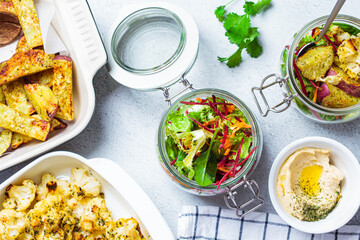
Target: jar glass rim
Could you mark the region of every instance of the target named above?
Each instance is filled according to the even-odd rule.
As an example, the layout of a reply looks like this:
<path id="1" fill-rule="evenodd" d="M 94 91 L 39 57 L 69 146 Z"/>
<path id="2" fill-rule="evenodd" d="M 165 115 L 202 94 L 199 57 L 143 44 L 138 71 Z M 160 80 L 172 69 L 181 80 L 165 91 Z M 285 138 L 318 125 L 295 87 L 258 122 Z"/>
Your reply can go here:
<path id="1" fill-rule="evenodd" d="M 149 7 L 140 9 L 132 13 L 125 18 L 119 23 L 114 32 L 111 39 L 111 52 L 113 57 L 115 61 L 120 67 L 129 72 L 141 75 L 147 75 L 156 73 L 162 71 L 168 67 L 178 59 L 182 52 L 186 43 L 186 30 L 183 23 L 179 17 L 175 13 L 168 9 L 160 7 Z M 180 37 L 179 42 L 177 48 L 170 58 L 158 65 L 150 68 L 145 68 L 141 69 L 132 67 L 122 61 L 118 56 L 116 52 L 117 45 L 120 39 L 121 35 L 126 30 L 126 26 L 136 21 L 140 18 L 146 16 L 151 16 L 155 14 L 160 14 L 165 15 L 172 18 L 176 23 L 180 31 Z"/>
<path id="2" fill-rule="evenodd" d="M 329 16 L 330 15 L 326 15 L 318 18 L 308 23 L 297 32 L 290 46 L 287 58 L 287 75 L 290 79 L 290 83 L 292 87 L 296 92 L 297 96 L 299 96 L 304 104 L 305 104 L 310 108 L 315 108 L 316 110 L 325 114 L 330 114 L 341 115 L 351 113 L 356 110 L 360 109 L 360 103 L 354 105 L 349 107 L 343 108 L 331 108 L 323 106 L 319 104 L 315 103 L 304 94 L 297 83 L 293 67 L 294 57 L 295 52 L 300 40 L 304 37 L 306 33 L 310 32 L 313 28 L 319 26 L 324 25 Z M 360 29 L 360 19 L 351 16 L 339 14 L 334 20 L 335 23 L 344 23 L 355 27 Z"/>
<path id="3" fill-rule="evenodd" d="M 227 188 L 235 184 L 240 182 L 244 177 L 248 177 L 252 172 L 255 168 L 260 159 L 261 154 L 263 145 L 263 141 L 261 129 L 255 116 L 245 103 L 238 98 L 232 94 L 228 92 L 223 90 L 210 88 L 205 89 L 195 90 L 184 95 L 177 99 L 165 112 L 162 117 L 159 128 L 158 133 L 158 146 L 160 157 L 166 167 L 166 169 L 175 179 L 177 181 L 190 187 L 195 189 L 206 190 L 213 190 L 218 188 L 215 185 L 203 186 L 198 185 L 194 180 L 191 180 L 181 174 L 175 167 L 170 164 L 171 162 L 166 152 L 165 141 L 165 127 L 167 115 L 172 111 L 177 109 L 179 106 L 181 101 L 185 99 L 195 99 L 197 95 L 204 94 L 213 94 L 217 96 L 225 99 L 229 101 L 238 107 L 245 115 L 252 127 L 254 133 L 253 136 L 253 147 L 258 146 L 253 155 L 248 159 L 245 165 L 244 170 L 240 171 L 237 176 L 226 181 L 221 185 L 219 189 Z"/>

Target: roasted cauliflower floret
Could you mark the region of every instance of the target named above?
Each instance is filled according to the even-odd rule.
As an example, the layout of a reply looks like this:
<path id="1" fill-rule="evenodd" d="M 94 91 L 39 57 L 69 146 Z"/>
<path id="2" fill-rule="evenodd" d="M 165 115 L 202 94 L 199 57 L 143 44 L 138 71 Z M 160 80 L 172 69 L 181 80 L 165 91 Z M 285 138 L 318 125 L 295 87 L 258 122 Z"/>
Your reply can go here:
<path id="1" fill-rule="evenodd" d="M 6 208 L 17 209 L 15 210 L 21 211 L 25 210 L 30 206 L 34 199 L 35 198 L 36 188 L 32 180 L 24 180 L 20 186 L 12 185 L 10 185 L 7 187 L 5 195 L 6 197 L 5 201 L 3 203 L 3 207 Z"/>
<path id="2" fill-rule="evenodd" d="M 344 40 L 338 48 L 337 53 L 338 56 L 341 63 L 347 63 L 355 61 L 355 60 L 357 57 L 357 50 L 350 39 L 346 40 Z"/>
<path id="3" fill-rule="evenodd" d="M 341 41 L 346 40 L 350 38 L 350 34 L 349 33 L 344 31 L 343 29 L 336 25 L 333 25 L 330 30 L 331 31 L 330 33 L 336 37 L 338 42 L 343 42 Z"/>
<path id="4" fill-rule="evenodd" d="M 139 225 L 137 221 L 133 218 L 126 219 L 122 218 L 119 219 L 119 220 L 115 222 L 113 227 L 111 230 L 113 231 L 109 231 L 108 238 L 109 239 L 121 240 L 125 239 L 130 240 L 140 240 L 145 239 L 141 233 Z"/>
<path id="5" fill-rule="evenodd" d="M 303 76 L 310 80 L 315 80 L 319 78 L 324 77 L 327 72 L 330 68 L 334 61 L 334 52 L 332 46 L 320 46 L 312 48 L 303 55 L 296 60 L 296 65 L 300 70 Z"/>
<path id="6" fill-rule="evenodd" d="M 38 186 L 37 191 L 37 195 L 36 200 L 41 200 L 45 199 L 48 194 L 59 194 L 67 198 L 70 194 L 70 186 L 68 182 L 64 180 L 57 179 L 51 174 L 46 174 L 42 176 L 42 180 L 40 185 Z"/>
<path id="7" fill-rule="evenodd" d="M 25 219 L 25 214 L 21 212 L 18 212 L 13 209 L 4 209 L 0 211 L 0 239 L 3 240 L 17 239 L 24 233 L 25 233 L 27 226 Z"/>
<path id="8" fill-rule="evenodd" d="M 96 196 L 100 194 L 100 184 L 98 180 L 94 177 L 87 171 L 84 169 L 77 168 L 71 170 L 71 190 L 74 197 L 79 197 L 92 196 Z"/>
<path id="9" fill-rule="evenodd" d="M 88 198 L 88 197 L 77 201 L 70 201 L 68 202 L 69 206 L 73 211 L 74 215 L 79 221 L 81 228 L 88 232 L 99 231 L 107 230 L 106 229 L 107 226 L 111 225 L 112 220 L 112 216 L 109 210 L 107 209 L 106 204 L 104 199 L 99 197 L 92 198 Z M 73 202 L 73 204 L 69 203 Z"/>
<path id="10" fill-rule="evenodd" d="M 61 195 L 49 195 L 49 196 L 35 204 L 34 208 L 30 210 L 27 214 L 27 220 L 30 226 L 34 228 L 37 227 L 42 227 L 42 226 L 46 229 L 52 230 L 56 227 L 58 227 L 60 222 L 63 217 L 61 213 L 63 208 L 64 200 Z"/>

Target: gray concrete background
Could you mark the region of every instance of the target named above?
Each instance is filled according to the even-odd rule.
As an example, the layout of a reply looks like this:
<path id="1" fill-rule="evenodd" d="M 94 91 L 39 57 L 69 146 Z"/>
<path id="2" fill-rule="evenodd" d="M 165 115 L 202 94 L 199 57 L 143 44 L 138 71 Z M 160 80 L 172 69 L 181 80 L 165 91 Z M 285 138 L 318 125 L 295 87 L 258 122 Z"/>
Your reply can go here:
<path id="1" fill-rule="evenodd" d="M 227 56 L 235 50 L 224 35 L 224 29 L 214 16 L 213 10 L 228 1 L 202 0 L 193 1 L 175 0 L 169 2 L 179 5 L 194 17 L 200 32 L 200 47 L 198 59 L 187 77 L 198 89 L 210 87 L 227 90 L 242 99 L 253 111 L 258 119 L 264 134 L 264 147 L 260 163 L 252 176 L 259 184 L 266 203 L 259 211 L 275 213 L 269 198 L 267 185 L 269 172 L 272 162 L 281 149 L 291 142 L 300 138 L 310 136 L 322 136 L 335 139 L 343 143 L 359 158 L 360 152 L 358 137 L 359 137 L 360 121 L 356 120 L 346 124 L 330 125 L 318 124 L 307 119 L 292 108 L 281 114 L 271 114 L 264 119 L 259 115 L 250 93 L 251 87 L 258 86 L 262 78 L 270 73 L 279 72 L 279 57 L 283 47 L 287 44 L 290 37 L 306 23 L 317 17 L 329 14 L 336 0 L 320 0 L 284 1 L 274 0 L 270 9 L 252 20 L 253 26 L 259 27 L 260 42 L 263 47 L 263 53 L 258 59 L 252 59 L 243 52 L 243 62 L 239 67 L 232 69 L 217 61 L 217 56 Z M 96 107 L 92 120 L 84 131 L 72 140 L 54 149 L 75 152 L 87 158 L 101 157 L 108 158 L 116 162 L 125 169 L 144 190 L 155 203 L 175 234 L 177 233 L 177 216 L 183 205 L 212 205 L 226 207 L 222 196 L 208 197 L 195 196 L 182 191 L 170 182 L 158 163 L 156 135 L 161 116 L 167 105 L 161 92 L 141 92 L 129 89 L 115 82 L 103 67 L 94 78 L 94 86 L 96 94 Z M 117 13 L 123 6 L 135 2 L 130 0 L 106 0 L 102 1 L 88 0 L 102 36 L 107 32 L 109 27 L 117 17 Z M 359 17 L 360 0 L 348 0 L 341 11 L 341 13 Z M 0 182 L 2 182 L 31 161 L 29 161 L 0 172 Z M 232 11 L 242 11 L 242 0 L 232 6 Z M 350 223 L 360 225 L 360 215 L 359 211 Z M 139 3 L 149 1 L 139 0 Z"/>

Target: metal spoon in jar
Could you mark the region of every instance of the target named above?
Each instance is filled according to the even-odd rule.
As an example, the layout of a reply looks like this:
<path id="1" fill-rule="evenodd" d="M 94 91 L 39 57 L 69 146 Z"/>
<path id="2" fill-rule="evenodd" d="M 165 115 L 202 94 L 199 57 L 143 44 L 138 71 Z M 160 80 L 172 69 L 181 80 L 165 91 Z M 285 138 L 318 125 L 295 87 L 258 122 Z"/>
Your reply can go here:
<path id="1" fill-rule="evenodd" d="M 331 13 L 323 28 L 318 36 L 318 38 L 313 42 L 308 43 L 301 48 L 297 55 L 296 59 L 301 56 L 312 48 L 316 46 L 316 43 L 322 39 L 326 33 L 332 23 L 336 17 L 341 8 L 345 2 L 347 0 L 338 0 Z"/>

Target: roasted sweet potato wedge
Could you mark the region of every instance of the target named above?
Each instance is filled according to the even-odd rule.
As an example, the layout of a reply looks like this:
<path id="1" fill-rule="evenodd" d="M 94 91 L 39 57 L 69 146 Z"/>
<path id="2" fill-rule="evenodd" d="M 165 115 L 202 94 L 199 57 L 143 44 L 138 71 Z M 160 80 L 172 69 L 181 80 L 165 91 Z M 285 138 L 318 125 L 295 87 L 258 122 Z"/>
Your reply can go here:
<path id="1" fill-rule="evenodd" d="M 0 0 L 0 9 L 8 11 L 14 14 L 16 14 L 16 12 L 14 6 L 12 2 L 12 0 Z"/>
<path id="2" fill-rule="evenodd" d="M 0 86 L 12 81 L 17 80 L 18 78 L 33 74 L 49 69 L 53 67 L 53 63 L 54 55 L 52 54 L 47 54 L 42 50 L 37 49 L 33 50 L 32 49 L 27 51 L 14 54 L 12 58 L 7 61 L 0 71 Z"/>
<path id="3" fill-rule="evenodd" d="M 299 69 L 304 77 L 310 80 L 315 80 L 321 77 L 324 77 L 326 73 L 330 68 L 334 61 L 334 52 L 332 46 L 320 46 L 312 48 L 303 55 L 296 60 L 296 64 Z"/>
<path id="4" fill-rule="evenodd" d="M 51 118 L 52 120 L 58 108 L 58 100 L 50 88 L 46 86 L 38 84 L 25 84 L 24 87 L 27 96 L 30 102 L 34 107 L 36 111 L 41 117 L 44 120 L 50 122 Z"/>
<path id="5" fill-rule="evenodd" d="M 53 91 L 55 95 L 59 101 L 59 107 L 57 112 L 55 116 L 61 119 L 70 121 L 74 119 L 73 100 L 72 72 L 72 60 L 70 57 L 62 56 L 55 56 L 54 61 L 54 72 L 53 87 Z"/>
<path id="6" fill-rule="evenodd" d="M 14 132 L 17 132 L 22 134 L 39 140 L 44 141 L 46 140 L 51 128 L 50 123 L 44 120 L 39 120 L 33 117 L 31 117 L 16 111 L 13 109 L 3 104 L 0 104 L 0 127 L 10 130 Z"/>
<path id="7" fill-rule="evenodd" d="M 356 104 L 360 102 L 360 98 L 348 95 L 348 94 L 337 87 L 333 85 L 328 83 L 327 85 L 329 89 L 330 93 L 331 94 L 327 96 L 322 100 L 321 104 L 326 107 L 335 108 L 343 108 L 351 106 Z"/>
<path id="8" fill-rule="evenodd" d="M 26 115 L 30 115 L 34 113 L 35 109 L 28 99 L 24 88 L 24 83 L 23 79 L 19 79 L 19 80 L 11 82 L 2 86 L 3 93 L 4 93 L 7 105 L 17 111 L 22 113 Z"/>
<path id="9" fill-rule="evenodd" d="M 30 49 L 43 45 L 42 36 L 39 21 L 34 2 L 33 0 L 15 0 L 11 1 L 13 2 L 17 16 L 18 16 L 19 20 L 21 26 L 27 41 L 27 43 Z"/>
<path id="10" fill-rule="evenodd" d="M 15 149 L 24 144 L 29 142 L 34 139 L 32 138 L 27 136 L 19 133 L 13 133 L 11 144 L 12 149 Z M 50 132 L 63 129 L 67 127 L 67 124 L 55 118 L 51 120 L 51 127 Z M 41 120 L 41 119 L 40 115 L 36 114 L 31 116 L 35 118 Z"/>
<path id="11" fill-rule="evenodd" d="M 34 139 L 33 138 L 19 133 L 14 132 L 11 140 L 11 147 L 12 149 L 16 149 L 17 148 L 23 144 L 30 142 L 30 141 Z"/>
<path id="12" fill-rule="evenodd" d="M 16 47 L 16 52 L 24 52 L 30 50 L 30 49 L 27 44 L 26 39 L 24 34 L 19 40 Z"/>
<path id="13" fill-rule="evenodd" d="M 9 130 L 4 130 L 0 132 L 0 156 L 10 148 L 12 136 L 12 132 Z"/>
<path id="14" fill-rule="evenodd" d="M 52 84 L 54 76 L 54 71 L 53 69 L 50 69 L 43 71 L 26 77 L 27 81 L 31 82 L 29 83 L 34 83 L 47 86 L 48 87 L 52 87 Z"/>
<path id="15" fill-rule="evenodd" d="M 6 100 L 4 95 L 3 92 L 2 88 L 0 88 L 0 103 L 2 104 L 6 104 Z"/>

